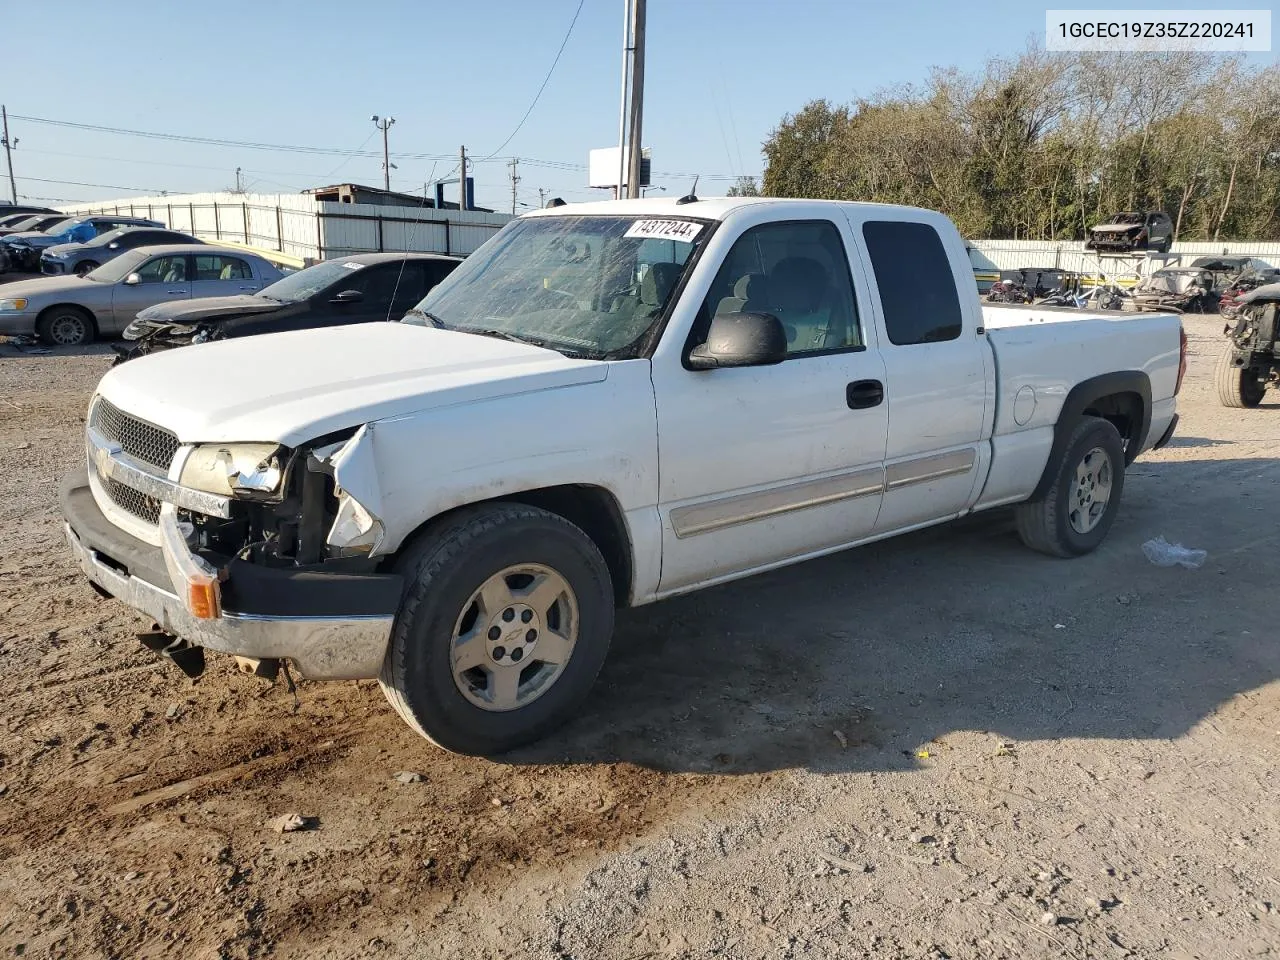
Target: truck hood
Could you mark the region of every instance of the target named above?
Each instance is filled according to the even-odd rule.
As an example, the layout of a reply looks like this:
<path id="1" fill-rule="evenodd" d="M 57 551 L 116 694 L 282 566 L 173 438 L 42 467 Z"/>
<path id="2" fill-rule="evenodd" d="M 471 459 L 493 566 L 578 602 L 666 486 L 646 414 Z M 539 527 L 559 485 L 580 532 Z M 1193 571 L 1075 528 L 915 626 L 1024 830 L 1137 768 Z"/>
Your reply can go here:
<path id="1" fill-rule="evenodd" d="M 399 323 L 371 323 L 225 340 L 149 355 L 114 368 L 101 381 L 98 392 L 124 411 L 175 432 L 181 442 L 273 441 L 292 447 L 336 430 L 429 409 L 605 380 L 610 365 L 606 362 L 572 359 L 549 349 L 487 337 Z"/>
<path id="2" fill-rule="evenodd" d="M 225 296 L 172 301 L 145 308 L 136 315 L 139 319 L 154 322 L 171 322 L 185 324 L 235 315 L 270 313 L 280 309 L 288 304 L 253 295 Z"/>

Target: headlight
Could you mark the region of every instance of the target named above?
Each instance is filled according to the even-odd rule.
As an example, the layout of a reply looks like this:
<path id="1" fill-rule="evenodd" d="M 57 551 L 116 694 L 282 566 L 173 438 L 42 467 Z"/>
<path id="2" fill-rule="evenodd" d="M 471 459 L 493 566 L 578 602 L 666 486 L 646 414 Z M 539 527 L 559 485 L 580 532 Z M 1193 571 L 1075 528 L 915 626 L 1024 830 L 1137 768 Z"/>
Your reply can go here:
<path id="1" fill-rule="evenodd" d="M 279 445 L 271 443 L 239 443 L 225 445 L 211 444 L 197 446 L 186 460 L 179 481 L 184 486 L 203 491 L 233 497 L 239 493 L 270 494 L 278 492 L 283 474 L 279 459 Z"/>
<path id="2" fill-rule="evenodd" d="M 135 319 L 127 325 L 121 337 L 126 340 L 136 340 L 153 334 L 162 332 L 168 335 L 175 335 L 180 336 L 193 333 L 198 329 L 198 325 L 187 325 L 170 323 L 165 321 Z"/>
<path id="3" fill-rule="evenodd" d="M 63 252 L 47 252 L 43 255 L 51 259 L 65 259 L 67 256 L 67 254 Z"/>
<path id="4" fill-rule="evenodd" d="M 28 302 L 26 298 L 10 298 L 8 299 L 0 299 L 0 312 L 19 312 L 25 310 Z"/>

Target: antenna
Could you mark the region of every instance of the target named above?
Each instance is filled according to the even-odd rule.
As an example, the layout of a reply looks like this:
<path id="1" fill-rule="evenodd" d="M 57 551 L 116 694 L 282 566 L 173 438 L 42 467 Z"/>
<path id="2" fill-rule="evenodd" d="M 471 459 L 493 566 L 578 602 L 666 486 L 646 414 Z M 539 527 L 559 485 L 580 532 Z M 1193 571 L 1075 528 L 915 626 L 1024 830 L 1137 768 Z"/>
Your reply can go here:
<path id="1" fill-rule="evenodd" d="M 696 188 L 700 175 L 695 175 L 693 183 L 688 194 L 679 198 L 676 204 L 685 204 L 693 202 L 698 202 L 698 198 L 696 195 Z"/>

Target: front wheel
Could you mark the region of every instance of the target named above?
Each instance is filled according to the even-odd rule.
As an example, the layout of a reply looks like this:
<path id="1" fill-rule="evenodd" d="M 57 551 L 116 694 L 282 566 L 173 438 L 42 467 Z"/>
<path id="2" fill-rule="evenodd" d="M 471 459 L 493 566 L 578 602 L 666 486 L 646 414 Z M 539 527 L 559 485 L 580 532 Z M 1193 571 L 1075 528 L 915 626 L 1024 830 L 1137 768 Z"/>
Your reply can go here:
<path id="1" fill-rule="evenodd" d="M 1091 552 L 1101 544 L 1114 520 L 1123 488 L 1125 461 L 1123 441 L 1114 425 L 1100 418 L 1086 416 L 1072 431 L 1050 487 L 1043 498 L 1016 506 L 1015 513 L 1017 531 L 1025 545 L 1040 552 L 1059 557 L 1075 557 Z"/>
<path id="2" fill-rule="evenodd" d="M 409 726 L 437 745 L 456 753 L 494 755 L 537 739 L 569 719 L 590 690 L 606 656 L 613 628 L 613 590 L 608 568 L 596 545 L 579 528 L 553 513 L 520 504 L 502 503 L 461 510 L 405 553 L 398 566 L 407 584 L 380 679 L 383 692 Z"/>
<path id="3" fill-rule="evenodd" d="M 1264 382 L 1260 380 L 1255 369 L 1248 366 L 1237 366 L 1234 361 L 1235 351 L 1230 346 L 1220 354 L 1215 371 L 1215 379 L 1218 395 L 1222 405 L 1230 408 L 1257 407 L 1262 401 L 1266 388 Z"/>
<path id="4" fill-rule="evenodd" d="M 78 346 L 88 343 L 94 338 L 95 330 L 93 321 L 86 312 L 76 307 L 68 306 L 52 308 L 40 318 L 37 324 L 37 334 L 42 341 L 51 346 Z"/>

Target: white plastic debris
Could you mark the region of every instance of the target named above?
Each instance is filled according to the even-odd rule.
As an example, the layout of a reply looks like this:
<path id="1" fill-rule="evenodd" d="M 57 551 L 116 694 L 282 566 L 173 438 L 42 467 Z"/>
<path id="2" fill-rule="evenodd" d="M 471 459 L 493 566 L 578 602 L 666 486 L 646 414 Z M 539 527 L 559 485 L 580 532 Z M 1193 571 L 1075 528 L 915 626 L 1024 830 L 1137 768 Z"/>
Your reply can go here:
<path id="1" fill-rule="evenodd" d="M 1201 568 L 1207 558 L 1207 550 L 1187 548 L 1180 544 L 1168 542 L 1161 536 L 1145 542 L 1142 546 L 1143 552 L 1153 564 L 1163 567 L 1182 566 L 1189 569 Z"/>

